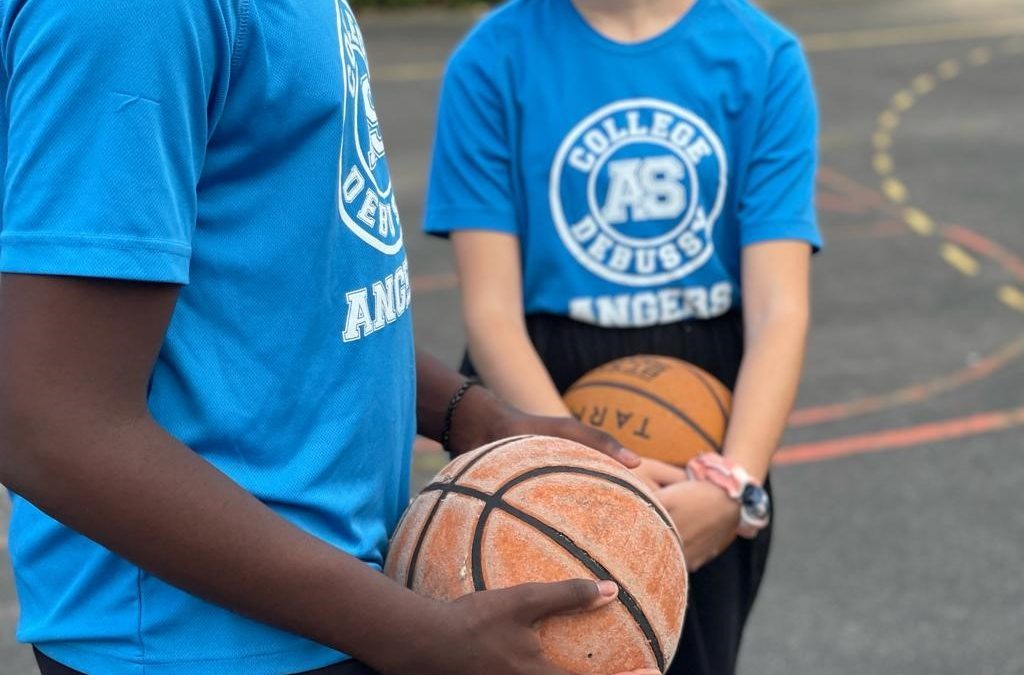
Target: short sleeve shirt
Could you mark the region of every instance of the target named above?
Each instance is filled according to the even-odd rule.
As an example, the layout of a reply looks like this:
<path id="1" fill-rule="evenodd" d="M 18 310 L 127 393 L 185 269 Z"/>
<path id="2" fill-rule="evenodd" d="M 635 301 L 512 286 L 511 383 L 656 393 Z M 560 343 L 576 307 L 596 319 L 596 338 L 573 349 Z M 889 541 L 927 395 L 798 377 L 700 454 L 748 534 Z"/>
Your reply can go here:
<path id="1" fill-rule="evenodd" d="M 816 249 L 822 244 L 812 203 L 816 162 L 817 110 L 808 66 L 797 39 L 745 0 L 698 0 L 685 16 L 661 35 L 637 44 L 619 44 L 594 31 L 568 0 L 515 0 L 489 15 L 455 51 L 445 74 L 425 218 L 426 232 L 442 235 L 467 228 L 507 233 L 521 239 L 525 312 L 558 314 L 601 326 L 639 327 L 720 316 L 741 302 L 740 258 L 743 247 L 771 240 L 802 240 Z"/>
<path id="2" fill-rule="evenodd" d="M 169 432 L 287 520 L 372 566 L 381 567 L 388 537 L 406 504 L 409 458 L 414 430 L 415 391 L 409 277 L 401 225 L 370 82 L 364 43 L 352 12 L 343 0 L 0 0 L 0 160 L 4 167 L 0 219 L 0 271 L 181 284 L 183 288 L 151 379 L 148 406 Z M 271 674 L 312 670 L 345 658 L 337 652 L 206 603 L 156 578 L 58 523 L 15 494 L 9 543 L 21 609 L 18 637 L 77 671 L 112 675 Z"/>

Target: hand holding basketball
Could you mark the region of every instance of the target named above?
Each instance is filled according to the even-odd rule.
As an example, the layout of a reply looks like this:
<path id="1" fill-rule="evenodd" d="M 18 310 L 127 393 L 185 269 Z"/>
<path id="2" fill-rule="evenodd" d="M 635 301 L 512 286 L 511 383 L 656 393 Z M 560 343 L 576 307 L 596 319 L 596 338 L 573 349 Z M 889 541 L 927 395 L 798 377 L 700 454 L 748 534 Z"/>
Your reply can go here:
<path id="1" fill-rule="evenodd" d="M 535 435 L 557 437 L 577 442 L 603 453 L 629 468 L 639 466 L 640 458 L 607 433 L 585 425 L 572 418 L 543 417 L 526 414 L 504 403 L 488 390 L 481 387 L 472 387 L 466 394 L 453 420 L 452 445 L 457 454 L 479 447 L 500 439 L 524 435 Z"/>
<path id="2" fill-rule="evenodd" d="M 735 538 L 740 516 L 740 505 L 728 497 L 724 491 L 709 483 L 700 481 L 688 481 L 671 485 L 654 493 L 672 517 L 683 541 L 688 571 L 694 572 L 712 560 L 729 546 Z"/>
<path id="3" fill-rule="evenodd" d="M 582 424 L 573 418 L 541 417 L 527 415 L 515 412 L 509 420 L 505 433 L 500 434 L 498 438 L 527 434 L 556 437 L 577 442 L 596 450 L 614 459 L 628 468 L 638 467 L 641 462 L 639 457 L 624 447 L 609 434 Z"/>
<path id="4" fill-rule="evenodd" d="M 412 502 L 393 535 L 384 573 L 413 591 L 457 609 L 454 623 L 483 645 L 473 659 L 482 659 L 473 673 L 581 673 L 601 675 L 667 667 L 675 653 L 684 620 L 687 580 L 681 542 L 670 517 L 632 472 L 594 450 L 561 438 L 524 436 L 501 440 L 454 459 Z M 535 664 L 525 669 L 502 669 L 500 659 L 511 639 Z M 536 658 L 544 658 L 561 670 L 540 669 Z M 456 649 L 472 651 L 475 647 L 460 644 Z M 536 632 L 528 636 L 521 630 L 525 626 Z M 614 582 L 599 587 L 597 579 Z"/>
<path id="5" fill-rule="evenodd" d="M 443 630 L 458 642 L 444 647 L 439 671 L 424 670 L 421 663 L 416 672 L 429 674 L 435 672 L 446 675 L 506 675 L 569 675 L 568 671 L 555 667 L 544 659 L 540 640 L 534 626 L 537 621 L 552 615 L 593 611 L 615 600 L 619 589 L 610 582 L 597 583 L 586 580 L 571 580 L 566 582 L 525 584 L 507 589 L 470 594 L 448 604 L 449 621 Z M 659 675 L 657 670 L 638 670 L 634 672 L 608 675 Z"/>

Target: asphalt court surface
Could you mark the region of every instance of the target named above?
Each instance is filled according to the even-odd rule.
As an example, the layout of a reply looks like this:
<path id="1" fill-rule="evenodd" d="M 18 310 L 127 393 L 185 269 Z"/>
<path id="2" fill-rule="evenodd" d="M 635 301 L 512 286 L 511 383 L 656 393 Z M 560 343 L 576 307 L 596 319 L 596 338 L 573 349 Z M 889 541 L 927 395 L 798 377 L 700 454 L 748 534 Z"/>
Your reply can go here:
<path id="1" fill-rule="evenodd" d="M 814 262 L 815 316 L 803 389 L 774 474 L 777 505 L 776 541 L 765 586 L 749 628 L 741 666 L 743 675 L 961 675 L 1024 674 L 1024 440 L 1024 4 L 1024 0 L 773 0 L 764 6 L 800 34 L 810 55 L 823 114 L 819 209 L 828 247 Z M 463 346 L 450 254 L 445 244 L 418 233 L 441 63 L 476 16 L 471 11 L 362 16 L 375 77 L 377 103 L 402 209 L 416 293 L 415 313 L 419 342 L 454 365 Z M 0 674 L 23 675 L 33 672 L 29 653 L 12 640 L 16 606 L 6 563 L 0 569 Z M 424 454 L 417 459 L 419 481 L 437 467 L 438 458 Z"/>

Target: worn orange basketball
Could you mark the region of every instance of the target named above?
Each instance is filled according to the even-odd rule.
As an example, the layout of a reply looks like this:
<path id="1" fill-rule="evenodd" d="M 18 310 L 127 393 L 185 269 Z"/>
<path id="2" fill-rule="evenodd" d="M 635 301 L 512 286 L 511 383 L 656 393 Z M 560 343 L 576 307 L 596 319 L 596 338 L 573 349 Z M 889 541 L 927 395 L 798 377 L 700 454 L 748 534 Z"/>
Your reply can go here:
<path id="1" fill-rule="evenodd" d="M 553 663 L 574 673 L 604 675 L 641 668 L 666 669 L 673 657 L 682 628 L 686 602 L 687 578 L 680 540 L 669 516 L 631 472 L 601 453 L 568 440 L 527 435 L 501 441 L 456 458 L 413 501 L 394 535 L 385 570 L 389 577 L 430 598 L 453 600 L 475 591 L 503 588 L 529 582 L 550 582 L 584 578 L 615 581 L 621 589 L 616 601 L 592 613 L 547 618 L 537 625 L 545 655 Z"/>
<path id="2" fill-rule="evenodd" d="M 591 371 L 570 387 L 564 397 L 567 406 L 578 419 L 615 437 L 619 442 L 643 456 L 681 466 L 701 452 L 721 451 L 731 407 L 731 392 L 707 371 L 681 360 L 667 357 L 642 355 L 616 360 Z"/>

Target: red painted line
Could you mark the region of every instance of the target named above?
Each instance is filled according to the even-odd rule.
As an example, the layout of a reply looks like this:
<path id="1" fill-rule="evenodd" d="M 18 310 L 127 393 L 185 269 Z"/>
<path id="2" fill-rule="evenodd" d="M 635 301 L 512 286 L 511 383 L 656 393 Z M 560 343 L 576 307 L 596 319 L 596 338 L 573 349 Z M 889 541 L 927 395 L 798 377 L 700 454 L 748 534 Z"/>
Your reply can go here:
<path id="1" fill-rule="evenodd" d="M 783 466 L 825 461 L 839 458 L 917 446 L 928 443 L 943 442 L 986 434 L 1024 425 L 1024 407 L 1009 410 L 986 413 L 879 432 L 843 437 L 825 441 L 784 447 L 777 452 L 774 459 L 774 465 Z"/>
<path id="2" fill-rule="evenodd" d="M 829 244 L 839 241 L 847 241 L 861 239 L 875 239 L 913 236 L 913 234 L 901 220 L 883 219 L 868 225 L 861 223 L 830 228 L 827 238 Z"/>
<path id="3" fill-rule="evenodd" d="M 987 237 L 960 225 L 946 225 L 943 229 L 943 235 L 951 241 L 959 244 L 965 248 L 993 260 L 1002 266 L 1005 271 L 1020 281 L 1024 281 L 1024 260 L 1015 253 Z"/>
<path id="4" fill-rule="evenodd" d="M 869 188 L 831 167 L 819 167 L 818 178 L 818 184 L 837 191 L 849 198 L 857 201 L 868 207 L 890 207 L 889 203 L 879 191 Z M 891 207 L 886 209 L 892 211 Z"/>
<path id="5" fill-rule="evenodd" d="M 819 189 L 815 199 L 816 205 L 819 210 L 843 214 L 863 215 L 868 213 L 874 209 L 869 205 L 845 195 L 841 195 L 829 192 L 825 192 Z"/>
<path id="6" fill-rule="evenodd" d="M 789 420 L 789 426 L 793 428 L 805 427 L 849 418 L 889 409 L 897 406 L 920 402 L 988 377 L 1024 355 L 1024 336 L 1019 336 L 993 353 L 956 372 L 922 383 L 909 386 L 890 393 L 860 399 L 848 402 L 806 408 L 794 411 Z"/>

